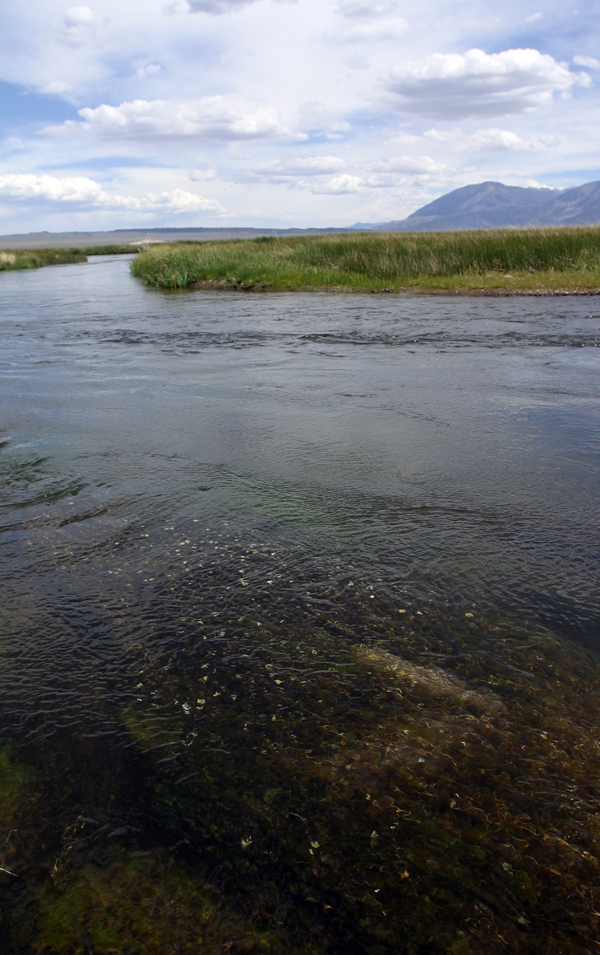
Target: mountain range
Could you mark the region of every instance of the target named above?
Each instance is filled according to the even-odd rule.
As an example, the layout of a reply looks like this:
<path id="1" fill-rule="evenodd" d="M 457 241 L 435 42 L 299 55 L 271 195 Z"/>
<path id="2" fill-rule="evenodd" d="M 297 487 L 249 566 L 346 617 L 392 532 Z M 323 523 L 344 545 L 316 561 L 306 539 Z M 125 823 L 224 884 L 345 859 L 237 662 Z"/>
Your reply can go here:
<path id="1" fill-rule="evenodd" d="M 574 226 L 600 224 L 600 180 L 564 190 L 540 188 L 507 186 L 499 182 L 489 181 L 459 188 L 422 207 L 403 220 L 367 225 L 358 223 L 354 228 L 367 228 L 371 231 L 442 231 L 506 227 L 545 226 Z"/>
<path id="2" fill-rule="evenodd" d="M 233 238 L 251 238 L 268 235 L 312 235 L 359 231 L 441 231 L 536 226 L 574 226 L 600 224 L 600 180 L 564 190 L 508 186 L 498 182 L 489 181 L 456 189 L 417 210 L 405 219 L 381 223 L 357 223 L 349 228 L 282 229 L 272 228 L 208 227 L 129 229 L 119 229 L 111 231 L 55 233 L 43 232 L 0 236 L 0 249 L 68 247 L 85 247 L 110 244 L 137 245 L 149 240 L 167 242 L 221 240 Z"/>

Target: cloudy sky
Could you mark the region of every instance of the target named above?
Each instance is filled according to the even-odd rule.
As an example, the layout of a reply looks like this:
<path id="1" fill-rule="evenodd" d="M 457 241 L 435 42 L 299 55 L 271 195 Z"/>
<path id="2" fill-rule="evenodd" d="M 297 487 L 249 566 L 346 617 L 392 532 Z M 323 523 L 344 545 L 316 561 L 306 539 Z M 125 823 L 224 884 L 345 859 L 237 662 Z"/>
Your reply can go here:
<path id="1" fill-rule="evenodd" d="M 0 69 L 2 131 L 0 169 L 0 233 L 166 226 L 339 226 L 403 218 L 429 200 L 458 186 L 490 179 L 516 185 L 567 187 L 600 178 L 600 4 L 587 0 L 570 7 L 561 0 L 307 0 L 99 0 L 76 6 L 56 0 L 28 0 L 27 4 L 3 3 Z"/>

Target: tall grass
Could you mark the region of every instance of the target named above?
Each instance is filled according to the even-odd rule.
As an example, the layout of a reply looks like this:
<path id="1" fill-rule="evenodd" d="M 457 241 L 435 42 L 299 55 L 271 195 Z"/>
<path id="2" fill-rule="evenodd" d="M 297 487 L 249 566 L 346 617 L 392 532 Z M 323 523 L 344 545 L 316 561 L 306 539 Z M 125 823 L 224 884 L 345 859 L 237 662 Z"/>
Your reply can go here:
<path id="1" fill-rule="evenodd" d="M 226 282 L 233 287 L 297 288 L 310 286 L 397 287 L 408 284 L 438 284 L 436 280 L 494 278 L 567 274 L 600 283 L 600 227 L 580 228 L 519 229 L 440 233 L 355 233 L 323 236 L 267 237 L 256 239 L 169 245 L 163 245 L 143 251 L 132 264 L 132 272 L 149 285 L 180 289 L 196 282 Z"/>
<path id="2" fill-rule="evenodd" d="M 68 264 L 86 262 L 89 255 L 131 254 L 137 250 L 129 246 L 117 245 L 108 246 L 94 246 L 83 248 L 29 249 L 0 250 L 0 271 L 8 271 L 39 268 L 47 265 Z"/>
<path id="3" fill-rule="evenodd" d="M 67 264 L 87 261 L 85 252 L 78 249 L 59 249 L 22 250 L 24 249 L 4 250 L 0 251 L 0 270 L 5 271 L 40 268 L 47 265 L 60 264 Z"/>

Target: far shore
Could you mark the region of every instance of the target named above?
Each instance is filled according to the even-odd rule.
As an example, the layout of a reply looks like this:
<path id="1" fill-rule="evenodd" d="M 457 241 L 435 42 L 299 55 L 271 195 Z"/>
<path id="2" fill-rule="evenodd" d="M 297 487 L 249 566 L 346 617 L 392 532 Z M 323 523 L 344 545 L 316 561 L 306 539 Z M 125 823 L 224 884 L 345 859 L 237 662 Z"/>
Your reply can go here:
<path id="1" fill-rule="evenodd" d="M 138 253 L 130 264 L 131 272 L 148 286 L 170 290 L 258 292 L 315 292 L 345 294 L 370 294 L 496 297 L 559 297 L 600 295 L 600 226 L 574 228 L 510 229 L 449 233 L 341 233 L 306 236 L 266 236 L 244 239 L 177 243 L 95 246 L 66 249 L 17 249 L 0 251 L 0 271 L 35 269 L 47 265 L 85 263 L 88 256 Z"/>

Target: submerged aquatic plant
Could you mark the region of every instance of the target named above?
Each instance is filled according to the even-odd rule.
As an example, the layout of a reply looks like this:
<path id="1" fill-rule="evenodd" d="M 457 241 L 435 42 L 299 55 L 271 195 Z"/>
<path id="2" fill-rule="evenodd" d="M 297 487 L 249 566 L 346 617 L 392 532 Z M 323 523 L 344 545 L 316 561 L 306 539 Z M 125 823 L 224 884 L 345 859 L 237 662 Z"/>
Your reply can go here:
<path id="1" fill-rule="evenodd" d="M 136 543 L 128 529 L 95 550 L 90 568 L 109 566 L 116 585 L 105 628 L 122 640 L 124 683 L 117 693 L 98 692 L 91 711 L 57 736 L 51 748 L 31 746 L 36 801 L 17 788 L 19 832 L 11 844 L 18 885 L 5 889 L 3 923 L 10 953 L 212 952 L 382 953 L 487 955 L 594 952 L 599 903 L 600 831 L 597 808 L 600 791 L 600 663 L 594 653 L 530 626 L 520 632 L 471 608 L 451 607 L 372 588 L 369 575 L 322 560 L 319 571 L 263 542 L 232 540 L 227 526 L 207 531 L 205 541 L 169 528 L 167 540 L 146 536 L 136 569 L 155 586 L 144 597 L 144 630 L 123 628 L 124 605 L 140 610 L 126 569 Z M 180 563 L 196 555 L 189 573 L 160 575 L 169 553 Z M 106 707 L 108 732 L 97 733 L 98 707 Z"/>

